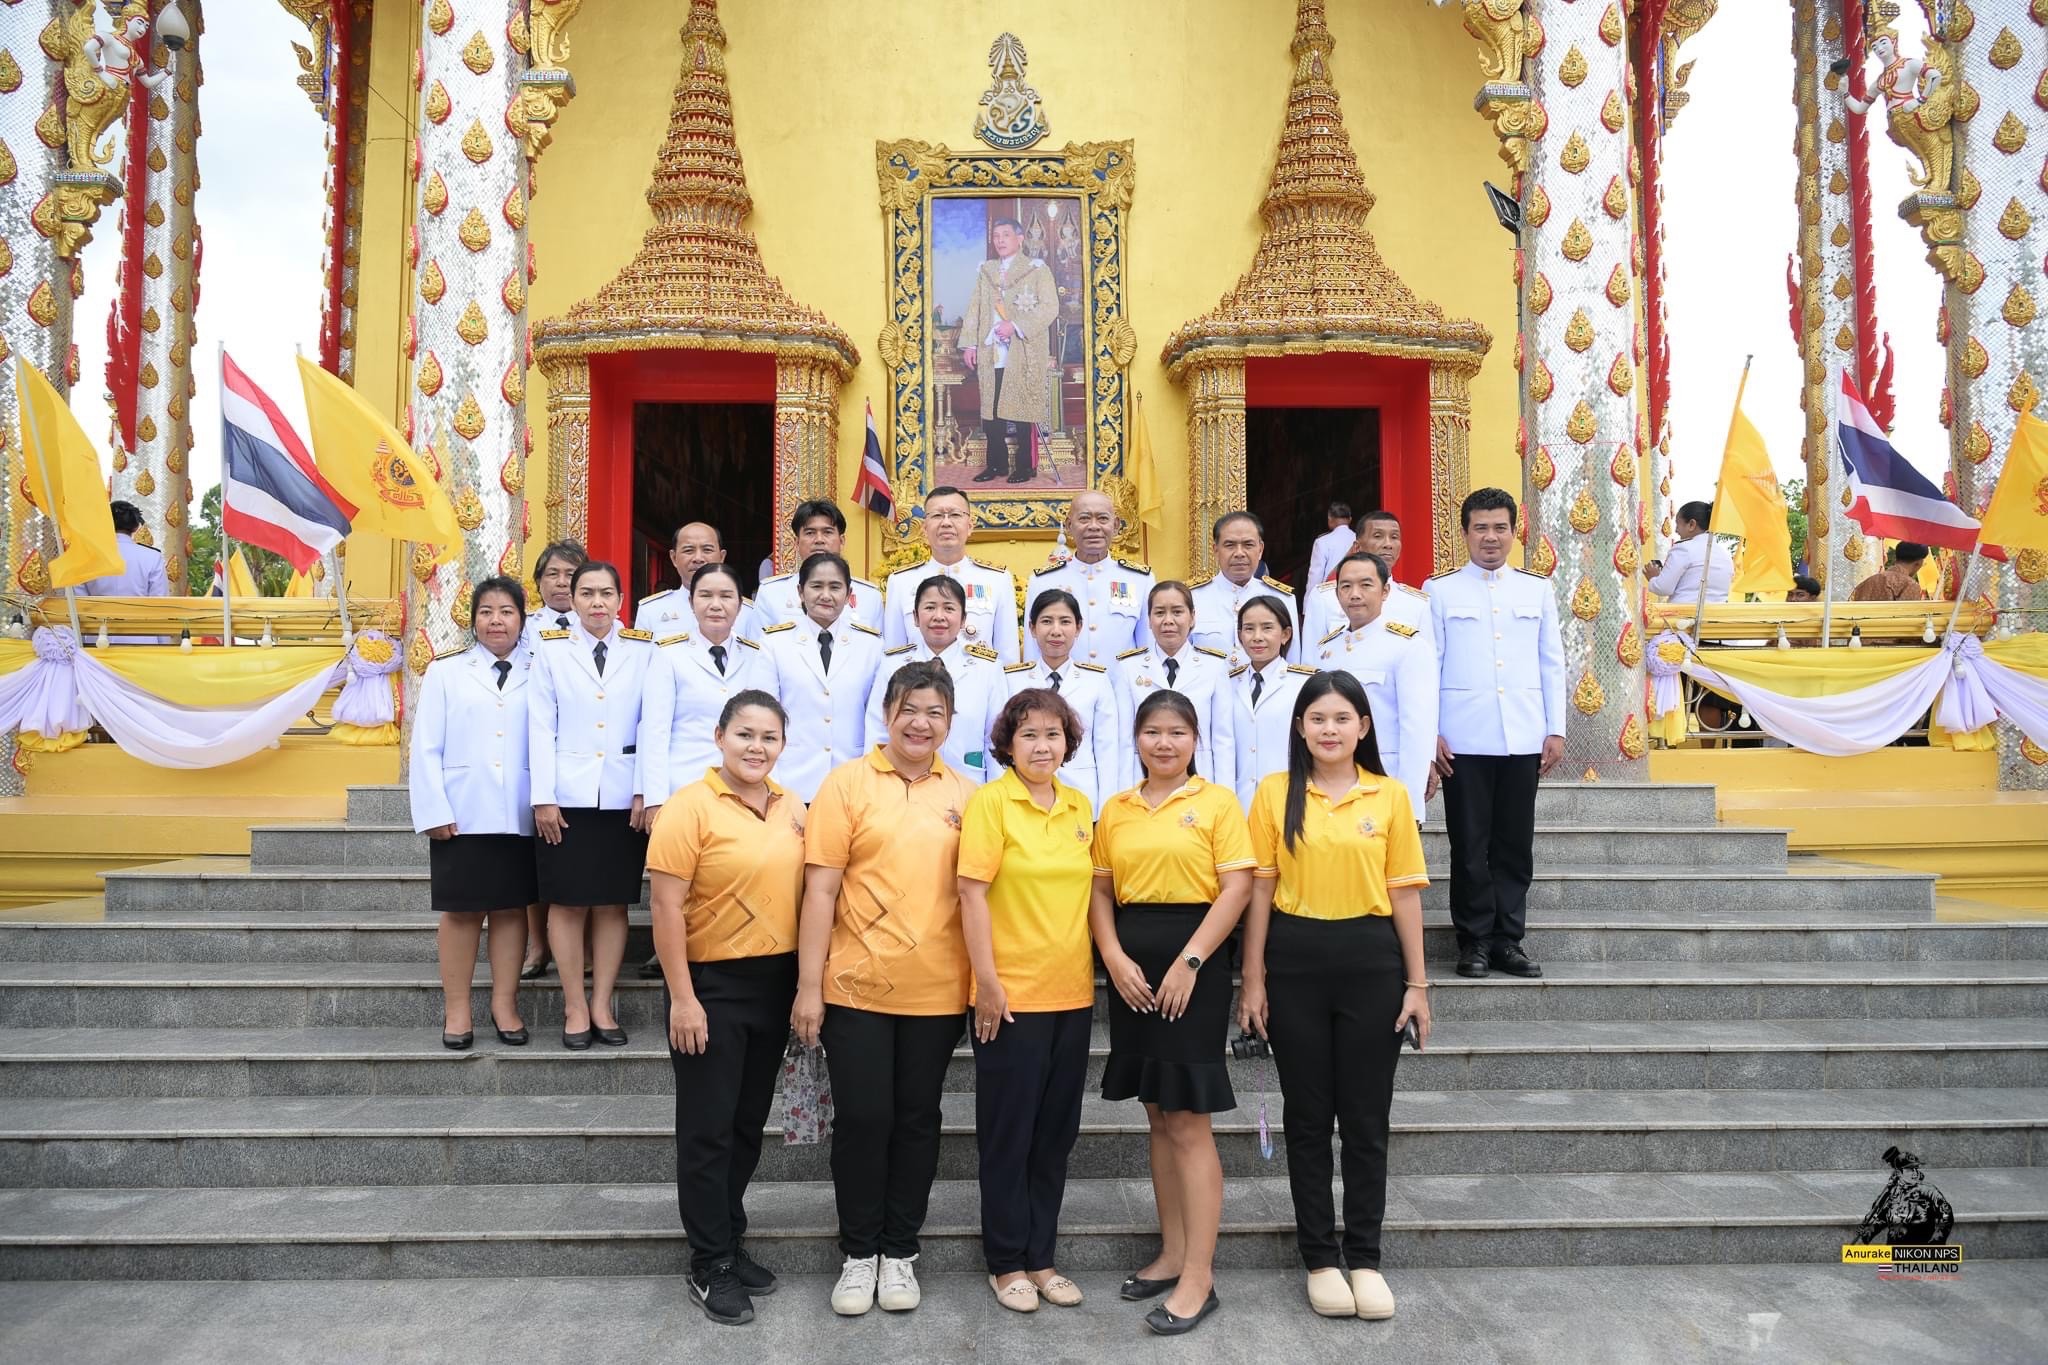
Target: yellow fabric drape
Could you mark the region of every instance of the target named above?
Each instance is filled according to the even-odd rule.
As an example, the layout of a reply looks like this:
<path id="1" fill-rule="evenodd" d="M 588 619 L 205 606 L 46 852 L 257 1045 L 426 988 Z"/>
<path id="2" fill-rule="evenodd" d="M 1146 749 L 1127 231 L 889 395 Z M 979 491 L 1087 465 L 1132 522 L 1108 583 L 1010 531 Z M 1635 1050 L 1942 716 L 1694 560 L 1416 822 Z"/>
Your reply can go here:
<path id="1" fill-rule="evenodd" d="M 200 647 L 190 651 L 146 646 L 114 646 L 90 651 L 93 658 L 129 683 L 166 702 L 189 707 L 244 706 L 273 698 L 338 665 L 344 654 L 338 646 L 279 646 L 273 648 L 239 647 Z M 9 674 L 35 661 L 33 647 L 28 641 L 0 640 L 0 675 Z"/>
<path id="2" fill-rule="evenodd" d="M 1699 658 L 1707 667 L 1737 683 L 1758 687 L 1789 697 L 1814 697 L 1835 695 L 1878 684 L 1926 662 L 1937 651 L 1933 648 L 1835 648 L 1823 650 L 1709 649 L 1699 651 Z"/>
<path id="3" fill-rule="evenodd" d="M 372 727 L 363 727 L 336 721 L 330 728 L 328 738 L 340 743 L 361 747 L 391 747 L 398 743 L 400 732 L 399 726 L 394 722 Z"/>

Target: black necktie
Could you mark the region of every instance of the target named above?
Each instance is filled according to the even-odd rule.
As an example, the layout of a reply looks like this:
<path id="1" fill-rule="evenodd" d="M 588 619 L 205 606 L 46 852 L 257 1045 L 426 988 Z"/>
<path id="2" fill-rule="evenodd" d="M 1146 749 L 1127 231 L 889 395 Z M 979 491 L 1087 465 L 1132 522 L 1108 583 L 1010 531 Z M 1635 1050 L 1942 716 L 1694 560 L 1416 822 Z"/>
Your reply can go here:
<path id="1" fill-rule="evenodd" d="M 832 637 L 829 629 L 821 629 L 818 635 L 818 642 L 822 671 L 829 673 L 832 649 Z"/>
<path id="2" fill-rule="evenodd" d="M 1261 673 L 1255 671 L 1251 692 L 1251 702 L 1255 707 L 1259 700 L 1263 689 L 1263 677 Z"/>
<path id="3" fill-rule="evenodd" d="M 595 644 L 593 651 L 593 657 L 596 670 L 599 676 L 603 676 L 607 650 L 607 646 L 602 640 Z"/>
<path id="4" fill-rule="evenodd" d="M 1180 666 L 1176 659 L 1169 657 L 1164 660 L 1164 668 L 1166 673 L 1168 689 L 1175 687 L 1177 676 Z"/>
<path id="5" fill-rule="evenodd" d="M 564 615 L 558 615 L 556 623 L 556 628 L 561 629 L 569 629 L 569 619 Z"/>
<path id="6" fill-rule="evenodd" d="M 709 649 L 709 653 L 721 677 L 725 672 L 726 651 L 723 645 L 713 644 Z"/>
<path id="7" fill-rule="evenodd" d="M 1056 692 L 1060 691 L 1061 680 L 1059 671 L 1055 669 L 1050 671 L 1049 676 L 1049 682 L 1051 689 Z"/>
<path id="8" fill-rule="evenodd" d="M 512 666 L 508 660 L 499 659 L 492 665 L 497 672 L 497 688 L 503 691 Z"/>

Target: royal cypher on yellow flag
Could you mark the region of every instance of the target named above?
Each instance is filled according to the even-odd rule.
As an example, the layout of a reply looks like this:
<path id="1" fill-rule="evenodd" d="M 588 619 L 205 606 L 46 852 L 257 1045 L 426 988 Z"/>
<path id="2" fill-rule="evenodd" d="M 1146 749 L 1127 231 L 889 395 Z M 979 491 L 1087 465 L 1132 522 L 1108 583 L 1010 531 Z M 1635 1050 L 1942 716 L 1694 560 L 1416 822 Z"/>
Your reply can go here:
<path id="1" fill-rule="evenodd" d="M 2032 550 L 2048 552 L 2048 424 L 2030 413 L 2021 415 L 2006 457 L 2001 477 L 1982 516 L 1980 536 L 1985 545 L 1995 545 L 2010 551 Z"/>
<path id="2" fill-rule="evenodd" d="M 52 587 L 71 587 L 99 577 L 123 573 L 124 565 L 114 530 L 105 481 L 94 446 L 62 397 L 37 368 L 17 359 L 16 381 L 21 413 L 20 449 L 26 454 L 21 480 L 32 504 L 54 520 L 63 550 L 48 567 Z"/>
<path id="3" fill-rule="evenodd" d="M 1794 586 L 1786 508 L 1763 438 L 1741 410 L 1739 393 L 1724 452 L 1712 515 L 1712 531 L 1744 538 L 1744 554 L 1730 589 L 1730 600 L 1740 601 L 1745 594 L 1784 594 Z"/>
<path id="4" fill-rule="evenodd" d="M 460 556 L 463 536 L 446 492 L 393 428 L 346 383 L 302 357 L 298 361 L 305 396 L 309 431 L 316 465 L 333 488 L 357 508 L 351 529 L 434 546 L 443 562 Z"/>

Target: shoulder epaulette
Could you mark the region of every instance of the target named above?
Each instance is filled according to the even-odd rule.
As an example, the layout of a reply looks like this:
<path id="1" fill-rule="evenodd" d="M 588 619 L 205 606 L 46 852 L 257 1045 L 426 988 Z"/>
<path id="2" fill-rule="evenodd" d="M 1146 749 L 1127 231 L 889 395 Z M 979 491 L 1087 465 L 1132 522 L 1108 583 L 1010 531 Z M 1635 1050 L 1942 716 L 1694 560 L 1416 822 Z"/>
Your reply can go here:
<path id="1" fill-rule="evenodd" d="M 1188 586 L 1191 590 L 1203 588 L 1215 579 L 1215 575 L 1211 573 L 1188 580 Z"/>
<path id="2" fill-rule="evenodd" d="M 1543 581 L 1547 581 L 1548 576 L 1523 568 L 1515 568 L 1515 572 Z"/>
<path id="3" fill-rule="evenodd" d="M 743 596 L 741 600 L 744 606 L 751 607 L 755 606 L 754 598 Z"/>
<path id="4" fill-rule="evenodd" d="M 1075 661 L 1072 666 L 1085 670 L 1097 673 L 1107 673 L 1106 667 L 1102 665 L 1083 661 Z"/>
<path id="5" fill-rule="evenodd" d="M 541 630 L 538 636 L 544 640 L 560 640 L 570 638 L 572 632 L 567 629 L 555 629 L 551 630 Z"/>
<path id="6" fill-rule="evenodd" d="M 1031 670 L 1035 665 L 1030 662 L 1019 662 L 1003 666 L 1006 673 L 1013 673 Z"/>
<path id="7" fill-rule="evenodd" d="M 1068 561 L 1055 557 L 1049 557 L 1046 563 L 1039 568 L 1032 570 L 1030 576 L 1034 578 L 1044 575 L 1053 573 L 1064 567 Z"/>
<path id="8" fill-rule="evenodd" d="M 853 585 L 865 586 L 871 588 L 877 588 L 878 585 L 868 580 L 854 576 L 849 582 Z"/>
<path id="9" fill-rule="evenodd" d="M 970 561 L 983 569 L 1003 573 L 1008 576 L 1009 571 L 1005 566 L 970 556 Z"/>
<path id="10" fill-rule="evenodd" d="M 1324 637 L 1316 642 L 1320 645 L 1330 641 L 1345 633 L 1349 629 L 1349 625 L 1337 627 Z"/>
<path id="11" fill-rule="evenodd" d="M 881 637 L 881 631 L 874 627 L 860 622 L 853 622 L 853 629 L 877 638 Z"/>
<path id="12" fill-rule="evenodd" d="M 1232 669 L 1231 669 L 1228 676 L 1233 679 L 1243 674 L 1249 668 L 1249 664 L 1242 664 Z"/>
<path id="13" fill-rule="evenodd" d="M 658 600 L 664 597 L 671 595 L 675 591 L 672 589 L 665 589 L 649 595 L 641 600 L 641 605 Z"/>
<path id="14" fill-rule="evenodd" d="M 885 657 L 896 656 L 909 652 L 913 647 L 911 643 L 907 643 L 891 648 L 884 650 Z"/>
<path id="15" fill-rule="evenodd" d="M 650 630 L 627 628 L 623 628 L 619 631 L 621 638 L 642 641 L 652 641 L 654 637 Z"/>
<path id="16" fill-rule="evenodd" d="M 1114 561 L 1121 567 L 1131 572 L 1141 574 L 1149 574 L 1153 572 L 1148 565 L 1141 561 L 1135 561 L 1118 558 Z"/>
<path id="17" fill-rule="evenodd" d="M 1147 651 L 1146 647 L 1135 647 L 1119 653 L 1115 656 L 1117 660 L 1122 660 L 1146 653 Z"/>
<path id="18" fill-rule="evenodd" d="M 1261 581 L 1269 587 L 1292 596 L 1294 592 L 1292 586 L 1271 576 L 1262 576 Z"/>
<path id="19" fill-rule="evenodd" d="M 1427 581 L 1433 581 L 1452 576 L 1461 571 L 1458 569 L 1453 569 L 1444 571 L 1431 575 Z"/>
<path id="20" fill-rule="evenodd" d="M 687 641 L 690 637 L 689 631 L 665 637 L 657 641 L 658 646 L 666 646 Z"/>
<path id="21" fill-rule="evenodd" d="M 1223 659 L 1228 657 L 1224 651 L 1197 644 L 1193 646 L 1196 652 L 1215 658 Z"/>
<path id="22" fill-rule="evenodd" d="M 793 573 L 786 573 L 773 576 L 761 581 L 760 587 L 765 588 L 768 584 L 781 582 L 795 577 Z"/>
<path id="23" fill-rule="evenodd" d="M 443 651 L 434 655 L 433 662 L 438 662 L 467 655 L 474 645 L 462 645 Z"/>
<path id="24" fill-rule="evenodd" d="M 988 646 L 980 644 L 969 644 L 966 648 L 966 653 L 974 657 L 988 661 L 997 661 L 1001 658 L 997 651 Z"/>
<path id="25" fill-rule="evenodd" d="M 762 647 L 756 640 L 742 636 L 740 637 L 735 637 L 743 646 L 759 651 Z"/>
<path id="26" fill-rule="evenodd" d="M 1412 586 L 1397 582 L 1394 586 L 1397 590 L 1427 601 L 1427 594 Z"/>
<path id="27" fill-rule="evenodd" d="M 1406 623 L 1389 620 L 1385 622 L 1387 631 L 1402 638 L 1411 638 L 1417 634 L 1417 628 Z"/>
<path id="28" fill-rule="evenodd" d="M 764 627 L 761 633 L 765 636 L 795 629 L 796 622 L 782 622 Z"/>
<path id="29" fill-rule="evenodd" d="M 1295 664 L 1289 664 L 1286 669 L 1289 673 L 1312 676 L 1320 670 L 1311 666 Z"/>

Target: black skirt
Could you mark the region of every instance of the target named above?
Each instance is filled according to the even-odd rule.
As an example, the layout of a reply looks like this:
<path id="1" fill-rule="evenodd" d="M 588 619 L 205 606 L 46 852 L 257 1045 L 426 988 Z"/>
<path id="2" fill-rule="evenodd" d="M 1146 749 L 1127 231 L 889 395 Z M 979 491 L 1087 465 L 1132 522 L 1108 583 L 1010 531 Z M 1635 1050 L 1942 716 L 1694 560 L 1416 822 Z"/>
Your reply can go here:
<path id="1" fill-rule="evenodd" d="M 524 908 L 538 900 L 534 837 L 511 834 L 457 835 L 447 840 L 429 840 L 431 903 L 435 913 L 483 913 Z"/>
<path id="2" fill-rule="evenodd" d="M 640 901 L 649 836 L 631 828 L 629 809 L 560 808 L 565 825 L 560 844 L 552 845 L 543 840 L 536 840 L 539 898 L 548 904 L 575 907 L 634 905 Z"/>
<path id="3" fill-rule="evenodd" d="M 1217 1113 L 1237 1107 L 1225 1057 L 1233 991 L 1227 964 L 1219 960 L 1203 965 L 1183 1017 L 1169 1023 L 1159 1014 L 1140 1014 L 1130 1009 L 1112 985 L 1107 996 L 1111 1046 L 1100 1091 L 1105 1100 L 1136 1098 L 1170 1112 Z M 1119 905 L 1116 916 L 1117 935 L 1124 953 L 1137 963 L 1155 992 L 1209 911 L 1208 904 L 1185 905 Z"/>

